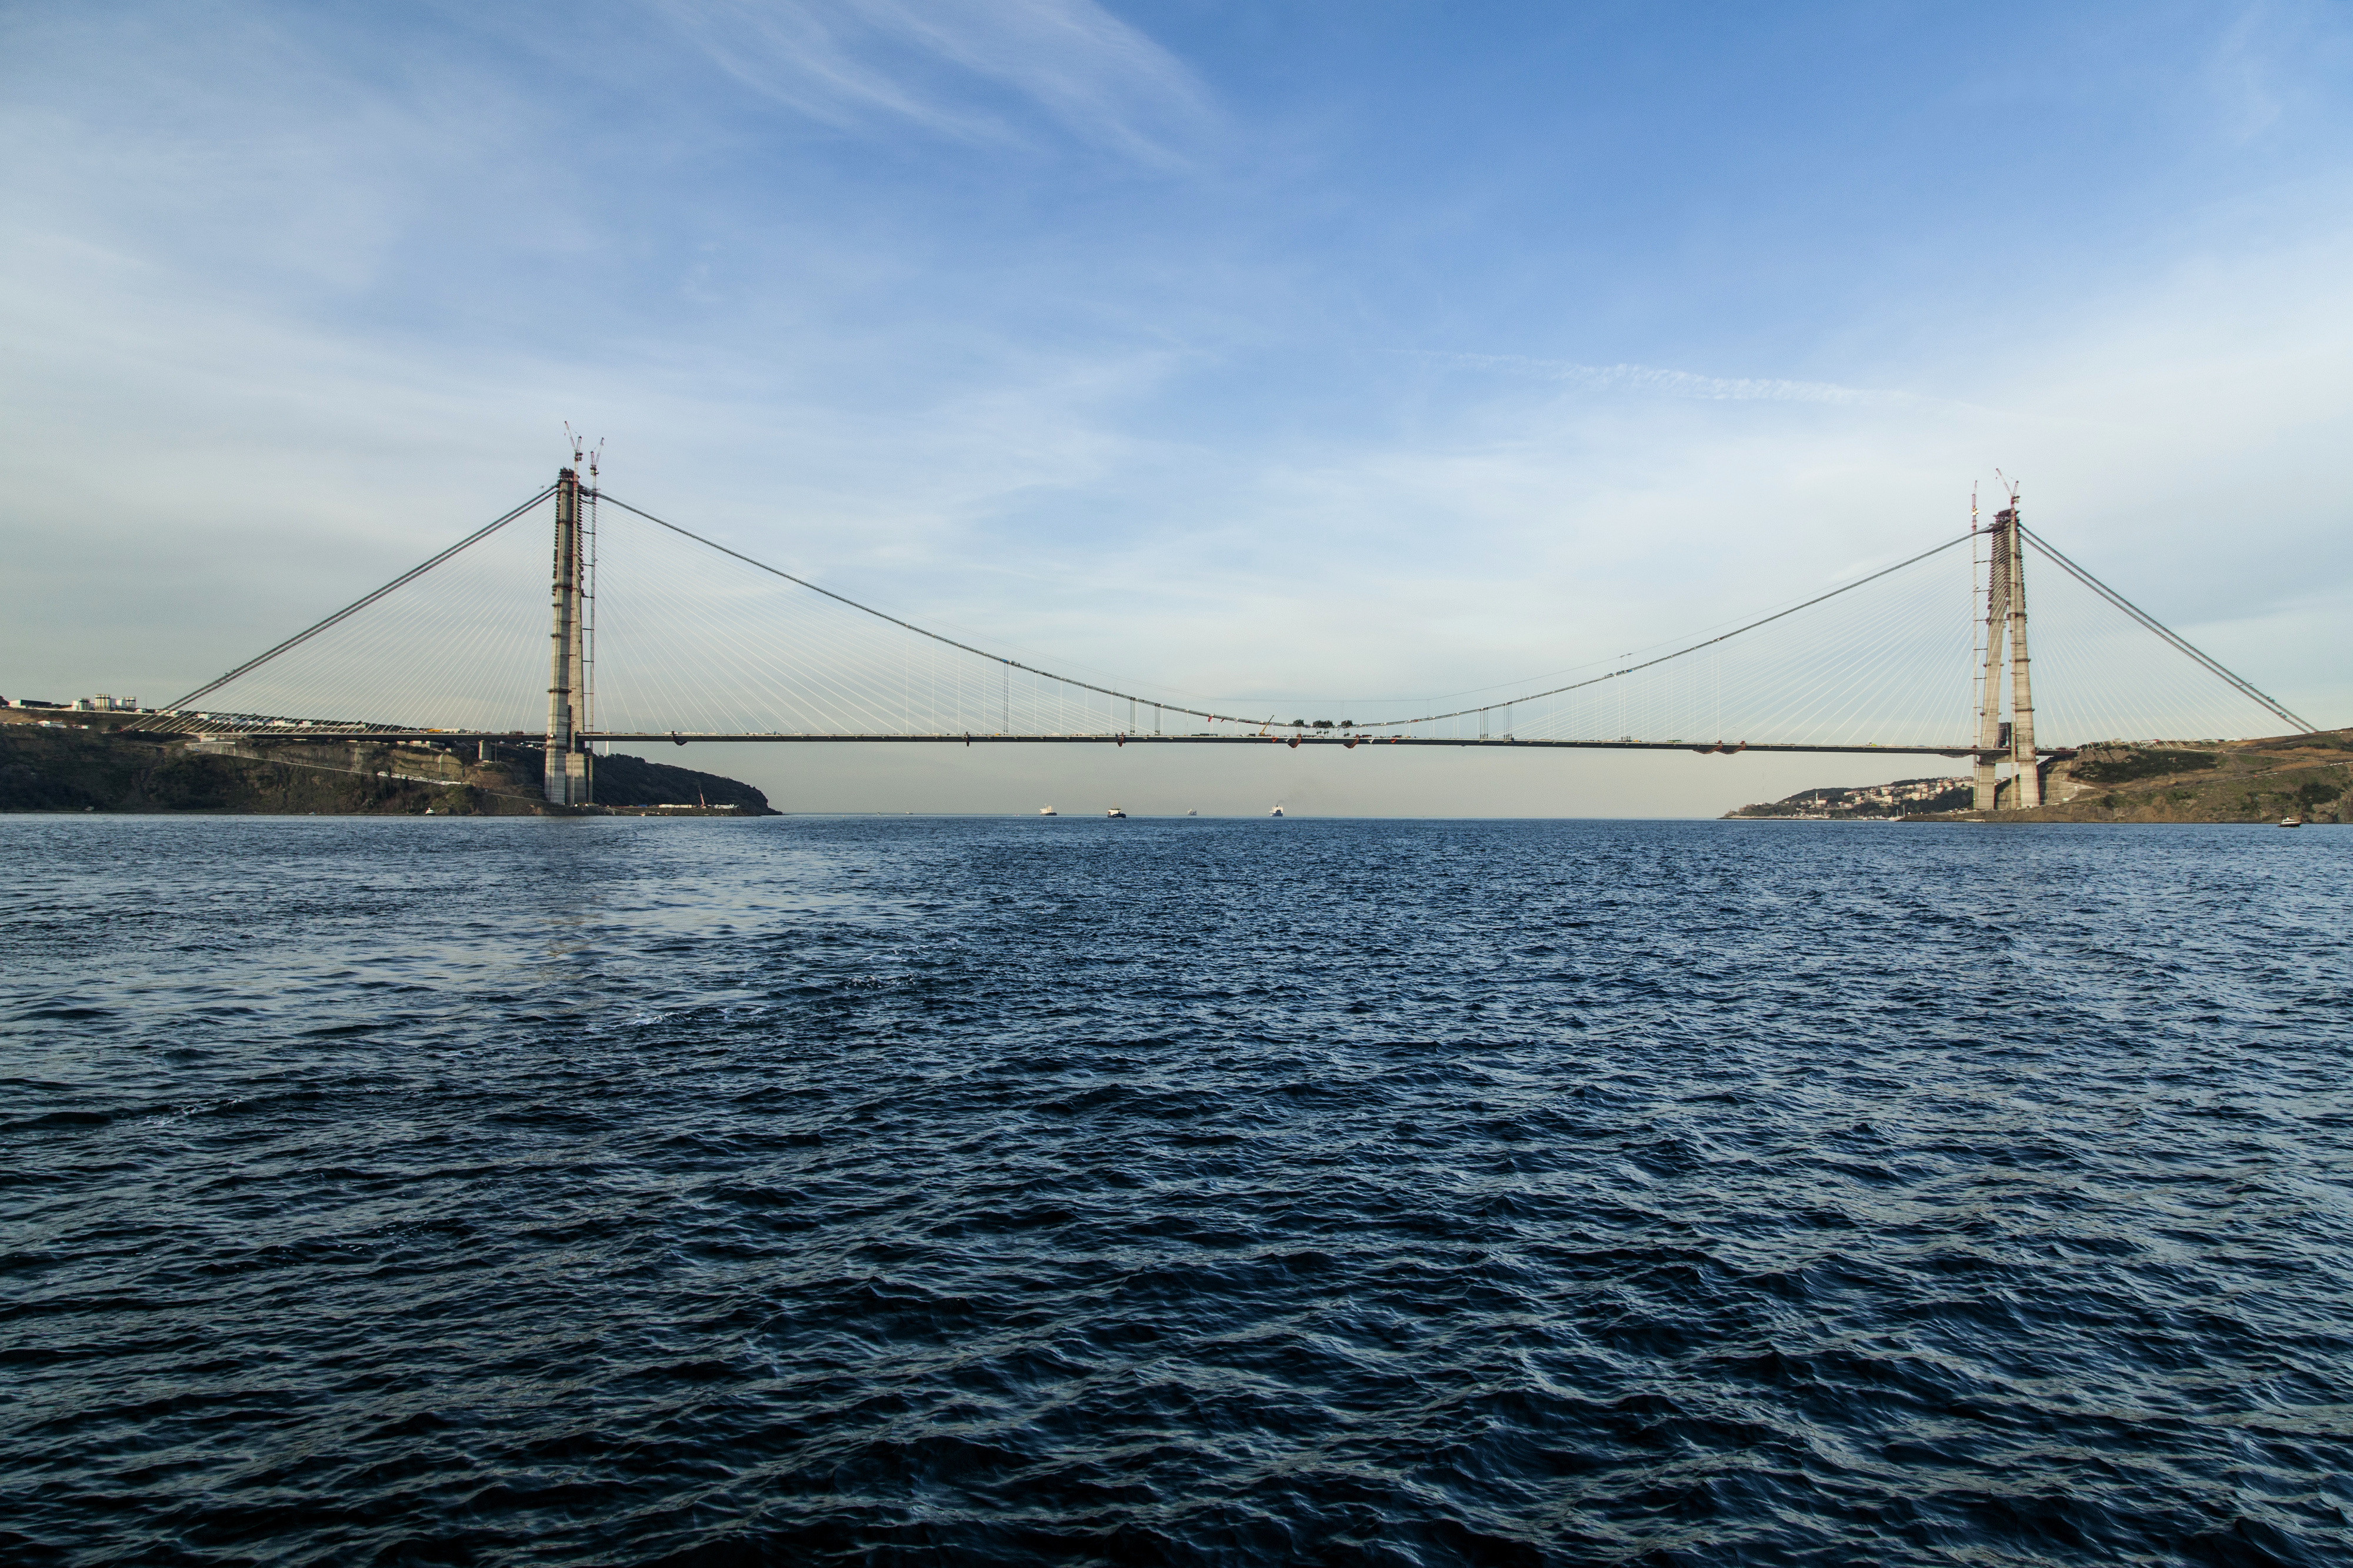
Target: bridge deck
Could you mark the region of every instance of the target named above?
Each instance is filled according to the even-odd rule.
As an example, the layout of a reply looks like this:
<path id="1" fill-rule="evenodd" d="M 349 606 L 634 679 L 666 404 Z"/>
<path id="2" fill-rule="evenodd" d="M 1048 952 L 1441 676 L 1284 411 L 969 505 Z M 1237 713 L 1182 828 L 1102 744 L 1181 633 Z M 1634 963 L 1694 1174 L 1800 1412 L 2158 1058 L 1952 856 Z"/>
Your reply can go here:
<path id="1" fill-rule="evenodd" d="M 917 734 L 658 731 L 579 731 L 583 742 L 622 743 L 760 743 L 1113 744 L 1117 746 L 1158 744 L 1376 746 L 1419 746 L 1682 752 L 1704 754 L 1774 753 L 1913 755 L 2008 760 L 2009 748 L 1989 751 L 1968 745 L 1943 746 L 1724 742 L 1404 736 L 1331 730 L 1285 731 L 1234 734 L 1141 734 L 1116 732 L 1012 734 L 975 731 Z M 373 742 L 424 741 L 451 742 L 483 741 L 544 744 L 544 736 L 531 732 L 438 730 L 341 730 L 314 726 L 303 730 L 268 728 L 204 731 L 244 741 Z M 2073 756 L 2073 748 L 2046 748 L 2038 754 L 2049 757 Z"/>

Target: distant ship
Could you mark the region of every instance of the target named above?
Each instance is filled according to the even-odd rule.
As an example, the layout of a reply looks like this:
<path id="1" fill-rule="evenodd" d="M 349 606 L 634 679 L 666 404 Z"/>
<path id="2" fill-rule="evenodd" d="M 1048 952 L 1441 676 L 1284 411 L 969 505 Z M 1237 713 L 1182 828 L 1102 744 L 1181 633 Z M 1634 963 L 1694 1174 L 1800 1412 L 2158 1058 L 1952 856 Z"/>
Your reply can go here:
<path id="1" fill-rule="evenodd" d="M 1282 805 L 1278 805 L 1272 808 L 1271 815 L 1273 817 L 1282 817 L 1285 814 Z"/>
<path id="2" fill-rule="evenodd" d="M 1059 815 L 1051 805 L 1045 805 L 1040 807 L 1039 815 L 1042 816 L 1053 816 Z"/>
<path id="3" fill-rule="evenodd" d="M 1126 819 L 1127 814 L 1121 808 L 1115 805 L 1107 809 L 1106 817 L 1113 819 Z"/>
<path id="4" fill-rule="evenodd" d="M 1189 817 L 1198 816 L 1198 810 L 1192 809 L 1188 809 L 1185 815 Z"/>

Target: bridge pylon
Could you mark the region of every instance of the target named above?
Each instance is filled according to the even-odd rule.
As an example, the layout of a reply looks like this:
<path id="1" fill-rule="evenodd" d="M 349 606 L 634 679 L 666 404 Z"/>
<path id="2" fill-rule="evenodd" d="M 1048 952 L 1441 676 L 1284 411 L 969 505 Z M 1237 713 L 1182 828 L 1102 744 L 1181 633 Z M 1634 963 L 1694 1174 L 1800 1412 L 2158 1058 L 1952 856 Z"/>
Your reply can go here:
<path id="1" fill-rule="evenodd" d="M 1985 649 L 1978 705 L 1979 729 L 1972 804 L 1975 810 L 2027 809 L 2042 805 L 2042 780 L 2035 744 L 2020 515 L 2016 489 L 2010 489 L 2008 506 L 1997 513 L 1990 534 L 1990 556 L 1987 592 Z M 2001 787 L 1997 752 L 2007 749 L 2013 770 L 2007 793 Z M 2003 677 L 2007 674 L 2011 718 L 2002 720 Z"/>
<path id="2" fill-rule="evenodd" d="M 543 793 L 550 803 L 570 805 L 588 804 L 593 797 L 591 758 L 578 733 L 588 727 L 590 715 L 586 643 L 590 600 L 590 560 L 582 512 L 583 491 L 575 468 L 561 468 L 555 491 L 551 668 Z"/>

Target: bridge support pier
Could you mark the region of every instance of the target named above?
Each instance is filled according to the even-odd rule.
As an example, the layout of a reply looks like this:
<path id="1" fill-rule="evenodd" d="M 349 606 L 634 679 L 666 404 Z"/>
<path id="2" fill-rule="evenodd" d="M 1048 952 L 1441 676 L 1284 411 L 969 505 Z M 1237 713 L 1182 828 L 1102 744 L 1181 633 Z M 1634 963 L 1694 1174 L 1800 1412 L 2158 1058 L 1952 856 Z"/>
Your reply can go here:
<path id="1" fill-rule="evenodd" d="M 550 702 L 544 759 L 544 796 L 550 803 L 569 805 L 588 804 L 593 795 L 590 758 L 576 737 L 588 717 L 585 641 L 588 589 L 581 507 L 582 492 L 575 468 L 560 469 L 555 499 Z"/>
<path id="2" fill-rule="evenodd" d="M 1993 525 L 1987 595 L 1985 656 L 1980 684 L 1978 755 L 1976 763 L 1972 805 L 1975 810 L 2029 809 L 2042 805 L 2042 778 L 2035 744 L 2019 509 L 2014 489 L 2007 508 L 1998 512 Z M 2008 751 L 2012 771 L 2008 781 L 2000 778 L 1998 752 Z M 2001 716 L 2005 664 L 2012 714 L 2006 722 Z"/>

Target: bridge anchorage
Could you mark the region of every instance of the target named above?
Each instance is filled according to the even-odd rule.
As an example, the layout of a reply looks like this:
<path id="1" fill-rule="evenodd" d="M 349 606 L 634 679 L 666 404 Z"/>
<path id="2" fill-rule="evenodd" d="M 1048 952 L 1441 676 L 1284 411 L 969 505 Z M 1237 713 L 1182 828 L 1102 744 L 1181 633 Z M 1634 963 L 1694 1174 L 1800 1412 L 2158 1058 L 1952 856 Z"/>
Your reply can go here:
<path id="1" fill-rule="evenodd" d="M 239 742 L 540 752 L 545 800 L 570 808 L 594 802 L 596 754 L 617 742 L 702 742 L 1182 744 L 1678 751 L 1710 755 L 1820 752 L 1969 759 L 1978 809 L 2031 808 L 2046 800 L 2054 765 L 2091 742 L 2309 732 L 2310 725 L 2125 599 L 2025 525 L 2014 485 L 1990 524 L 1969 531 L 1732 627 L 1443 703 L 1318 702 L 1335 716 L 1312 720 L 1052 670 L 881 611 L 605 493 L 596 455 L 577 444 L 553 485 L 420 563 L 140 721 L 139 727 Z M 2037 668 L 2030 668 L 2025 579 L 2029 550 L 2057 572 L 2042 576 Z M 553 568 L 515 522 L 553 506 Z"/>

